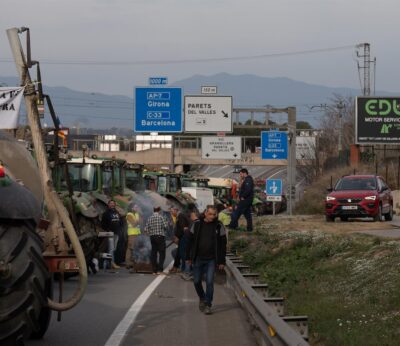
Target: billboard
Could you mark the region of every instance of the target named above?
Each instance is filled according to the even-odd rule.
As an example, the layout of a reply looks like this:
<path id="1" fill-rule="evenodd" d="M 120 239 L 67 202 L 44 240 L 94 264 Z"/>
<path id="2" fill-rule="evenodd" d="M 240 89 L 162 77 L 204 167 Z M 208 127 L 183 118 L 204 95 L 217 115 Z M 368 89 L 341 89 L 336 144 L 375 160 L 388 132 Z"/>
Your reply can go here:
<path id="1" fill-rule="evenodd" d="M 357 97 L 356 102 L 356 117 L 355 136 L 357 144 L 400 144 L 400 97 Z"/>

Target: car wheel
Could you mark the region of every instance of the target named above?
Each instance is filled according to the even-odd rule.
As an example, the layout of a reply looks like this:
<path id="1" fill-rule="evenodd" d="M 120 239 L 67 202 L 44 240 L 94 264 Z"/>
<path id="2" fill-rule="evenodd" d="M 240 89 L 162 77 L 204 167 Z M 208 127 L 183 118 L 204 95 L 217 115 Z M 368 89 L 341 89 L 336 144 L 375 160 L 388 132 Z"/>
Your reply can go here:
<path id="1" fill-rule="evenodd" d="M 380 204 L 379 206 L 377 215 L 374 216 L 374 221 L 382 221 L 382 207 Z"/>
<path id="2" fill-rule="evenodd" d="M 335 217 L 328 215 L 326 215 L 326 222 L 334 222 L 335 221 Z"/>
<path id="3" fill-rule="evenodd" d="M 348 221 L 348 216 L 342 216 L 340 217 L 341 221 L 346 222 Z"/>
<path id="4" fill-rule="evenodd" d="M 389 212 L 385 214 L 384 215 L 386 221 L 392 221 L 393 219 L 393 207 L 394 206 L 390 205 Z"/>

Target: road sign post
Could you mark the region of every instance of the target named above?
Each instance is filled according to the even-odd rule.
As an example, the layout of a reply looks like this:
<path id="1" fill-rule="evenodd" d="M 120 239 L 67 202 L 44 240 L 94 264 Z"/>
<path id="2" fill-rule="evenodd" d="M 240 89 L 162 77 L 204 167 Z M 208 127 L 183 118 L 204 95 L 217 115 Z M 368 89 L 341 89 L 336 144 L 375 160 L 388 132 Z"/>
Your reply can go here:
<path id="1" fill-rule="evenodd" d="M 237 159 L 241 159 L 241 137 L 235 136 L 222 137 L 206 136 L 201 137 L 202 159 L 231 159 L 235 160 Z"/>
<path id="2" fill-rule="evenodd" d="M 185 127 L 185 132 L 199 133 L 232 132 L 233 130 L 232 117 L 232 96 L 210 96 L 198 95 L 196 96 L 185 96 L 184 101 Z"/>
<path id="3" fill-rule="evenodd" d="M 288 158 L 288 146 L 287 133 L 283 131 L 263 131 L 261 134 L 261 151 L 262 149 L 261 157 L 262 159 L 277 160 L 282 160 Z"/>
<path id="4" fill-rule="evenodd" d="M 182 132 L 182 88 L 146 87 L 135 87 L 135 111 L 134 132 L 140 132 L 177 133 Z"/>

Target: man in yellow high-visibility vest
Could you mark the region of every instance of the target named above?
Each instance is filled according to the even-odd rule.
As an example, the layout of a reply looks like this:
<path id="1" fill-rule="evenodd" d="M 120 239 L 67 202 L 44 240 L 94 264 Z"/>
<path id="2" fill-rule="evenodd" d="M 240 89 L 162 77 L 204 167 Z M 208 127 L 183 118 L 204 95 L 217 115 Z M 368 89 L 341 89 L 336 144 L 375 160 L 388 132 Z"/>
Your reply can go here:
<path id="1" fill-rule="evenodd" d="M 140 214 L 140 209 L 137 204 L 133 204 L 126 216 L 127 224 L 128 228 L 127 226 L 128 241 L 126 255 L 125 260 L 126 264 L 126 268 L 129 269 L 133 268 L 134 263 L 133 256 L 133 251 L 135 243 L 136 237 L 141 234 L 140 226 L 142 221 L 142 218 Z"/>

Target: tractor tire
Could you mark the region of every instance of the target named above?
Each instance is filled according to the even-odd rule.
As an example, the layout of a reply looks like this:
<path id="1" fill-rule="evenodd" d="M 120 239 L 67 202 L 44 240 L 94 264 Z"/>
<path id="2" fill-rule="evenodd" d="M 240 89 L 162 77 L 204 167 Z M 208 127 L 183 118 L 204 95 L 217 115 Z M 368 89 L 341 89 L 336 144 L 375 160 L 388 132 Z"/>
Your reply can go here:
<path id="1" fill-rule="evenodd" d="M 29 338 L 33 333 L 42 336 L 48 328 L 48 313 L 44 312 L 47 307 L 48 284 L 50 280 L 48 269 L 42 257 L 42 240 L 35 232 L 34 228 L 31 224 L 24 222 L 2 222 L 0 226 L 0 262 L 9 269 L 0 274 L 0 342 L 1 346 L 16 345 L 23 345 L 25 339 Z"/>
<path id="2" fill-rule="evenodd" d="M 87 218 L 82 215 L 77 215 L 77 221 L 79 225 L 79 230 L 77 230 L 77 235 L 81 245 L 85 258 L 88 270 L 91 268 L 92 259 L 94 258 L 98 251 L 99 246 L 99 242 L 96 230 L 95 220 Z M 64 272 L 64 280 L 68 280 L 70 278 L 78 276 L 80 274 L 77 272 Z M 55 280 L 59 281 L 61 278 L 59 272 L 54 275 Z M 70 239 L 67 239 L 68 244 Z"/>
<path id="3" fill-rule="evenodd" d="M 96 230 L 95 220 L 85 217 L 81 215 L 78 215 L 79 230 L 77 234 L 78 237 L 87 262 L 92 259 L 97 251 L 98 245 L 98 238 Z"/>
<path id="4" fill-rule="evenodd" d="M 42 339 L 47 330 L 49 326 L 51 318 L 52 312 L 52 311 L 48 306 L 44 306 L 41 311 L 39 317 L 39 323 L 40 329 L 36 331 L 33 331 L 31 335 L 30 336 L 31 339 Z M 46 286 L 47 297 L 51 298 L 52 300 L 53 296 L 53 282 L 52 278 L 49 278 L 49 279 Z"/>

